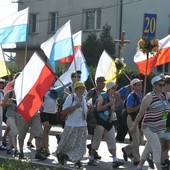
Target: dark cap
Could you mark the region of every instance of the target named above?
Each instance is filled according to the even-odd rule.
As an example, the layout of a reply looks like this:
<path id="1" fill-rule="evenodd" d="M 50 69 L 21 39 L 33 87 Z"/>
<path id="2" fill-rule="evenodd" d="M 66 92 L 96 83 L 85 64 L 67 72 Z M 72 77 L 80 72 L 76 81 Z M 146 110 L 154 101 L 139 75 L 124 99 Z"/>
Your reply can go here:
<path id="1" fill-rule="evenodd" d="M 100 82 L 104 83 L 106 81 L 104 77 L 98 77 L 96 81 L 96 83 L 100 83 Z"/>
<path id="2" fill-rule="evenodd" d="M 130 78 L 132 80 L 136 78 L 140 79 L 140 78 L 139 74 L 135 73 L 131 75 Z"/>
<path id="3" fill-rule="evenodd" d="M 79 74 L 83 73 L 79 70 L 76 71 L 71 73 L 71 77 L 76 76 L 74 75 Z"/>

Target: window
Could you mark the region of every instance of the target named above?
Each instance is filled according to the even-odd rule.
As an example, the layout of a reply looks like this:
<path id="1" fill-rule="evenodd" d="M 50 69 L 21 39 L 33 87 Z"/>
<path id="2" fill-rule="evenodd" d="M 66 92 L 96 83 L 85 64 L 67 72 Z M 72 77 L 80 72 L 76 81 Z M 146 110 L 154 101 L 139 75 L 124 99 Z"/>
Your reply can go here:
<path id="1" fill-rule="evenodd" d="M 48 31 L 49 33 L 53 33 L 56 32 L 58 24 L 58 20 L 57 16 L 58 18 L 58 13 L 56 12 L 50 12 L 49 14 L 49 18 Z"/>
<path id="2" fill-rule="evenodd" d="M 39 15 L 37 14 L 30 14 L 30 25 L 29 32 L 32 33 L 38 33 L 39 25 L 38 21 L 39 19 Z"/>
<path id="3" fill-rule="evenodd" d="M 85 30 L 97 30 L 101 29 L 101 9 L 97 9 L 95 10 L 90 10 L 85 12 Z"/>

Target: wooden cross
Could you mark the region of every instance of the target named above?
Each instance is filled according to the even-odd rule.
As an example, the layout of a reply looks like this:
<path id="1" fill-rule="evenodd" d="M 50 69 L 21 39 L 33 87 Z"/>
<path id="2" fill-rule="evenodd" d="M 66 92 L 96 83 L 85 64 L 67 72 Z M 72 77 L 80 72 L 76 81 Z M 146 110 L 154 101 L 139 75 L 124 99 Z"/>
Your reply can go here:
<path id="1" fill-rule="evenodd" d="M 118 43 L 119 47 L 119 59 L 123 60 L 124 50 L 124 46 L 129 43 L 130 43 L 130 40 L 125 40 L 125 30 L 124 32 L 123 30 L 122 35 L 120 40 L 114 40 L 114 42 Z"/>

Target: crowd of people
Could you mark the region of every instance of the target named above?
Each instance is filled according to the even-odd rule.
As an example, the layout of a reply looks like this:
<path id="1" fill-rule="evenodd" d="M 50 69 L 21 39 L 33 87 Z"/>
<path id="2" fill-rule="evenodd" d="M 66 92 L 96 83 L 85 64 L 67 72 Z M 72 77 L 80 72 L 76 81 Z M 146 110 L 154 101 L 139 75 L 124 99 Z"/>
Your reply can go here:
<path id="1" fill-rule="evenodd" d="M 114 82 L 107 82 L 104 77 L 98 77 L 93 88 L 88 90 L 83 82 L 81 82 L 81 71 L 78 70 L 70 75 L 71 76 L 72 84 L 57 91 L 57 88 L 52 86 L 45 95 L 42 102 L 42 106 L 28 123 L 16 110 L 15 92 L 13 88 L 17 76 L 14 76 L 10 88 L 4 88 L 5 81 L 0 78 L 0 150 L 6 150 L 8 154 L 24 159 L 24 154 L 23 150 L 25 137 L 30 128 L 30 137 L 26 144 L 34 148 L 31 142 L 34 137 L 36 150 L 35 159 L 45 160 L 50 155 L 49 144 L 49 134 L 51 127 L 60 123 L 60 118 L 64 116 L 63 133 L 58 138 L 58 144 L 56 152 L 56 156 L 59 163 L 63 165 L 69 160 L 74 162 L 75 167 L 82 168 L 81 160 L 86 152 L 86 147 L 89 151 L 89 157 L 88 166 L 97 166 L 97 159 L 101 159 L 102 155 L 99 155 L 97 151 L 102 140 L 106 141 L 108 149 L 112 157 L 112 168 L 118 168 L 125 163 L 118 159 L 116 153 L 116 143 L 121 142 L 123 143 L 127 134 L 129 134 L 129 144 L 122 148 L 123 158 L 125 162 L 130 158 L 137 170 L 141 170 L 145 162 L 148 161 L 149 165 L 153 170 L 155 166 L 158 170 L 165 169 L 169 169 L 169 157 L 168 153 L 170 148 L 170 75 L 157 75 L 151 79 L 152 91 L 144 95 L 142 93 L 144 81 L 140 79 L 138 75 L 132 75 L 131 79 L 129 84 L 118 89 L 118 85 Z M 144 135 L 146 139 L 146 143 L 142 155 L 138 150 L 143 140 Z M 5 133 L 2 135 L 2 127 L 3 115 L 5 117 L 7 127 Z M 87 134 L 91 135 L 91 143 L 87 146 Z M 9 141 L 7 147 L 5 143 L 7 136 Z M 61 99 L 60 108 L 58 103 Z"/>

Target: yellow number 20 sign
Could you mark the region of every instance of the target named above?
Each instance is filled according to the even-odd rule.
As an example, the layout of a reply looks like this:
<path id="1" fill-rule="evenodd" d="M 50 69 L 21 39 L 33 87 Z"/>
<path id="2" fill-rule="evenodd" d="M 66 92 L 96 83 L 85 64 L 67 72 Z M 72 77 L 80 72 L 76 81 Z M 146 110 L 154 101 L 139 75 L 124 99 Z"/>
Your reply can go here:
<path id="1" fill-rule="evenodd" d="M 144 16 L 143 31 L 143 36 L 146 37 L 155 37 L 156 30 L 156 26 L 157 16 L 158 15 L 154 14 L 145 13 Z"/>

